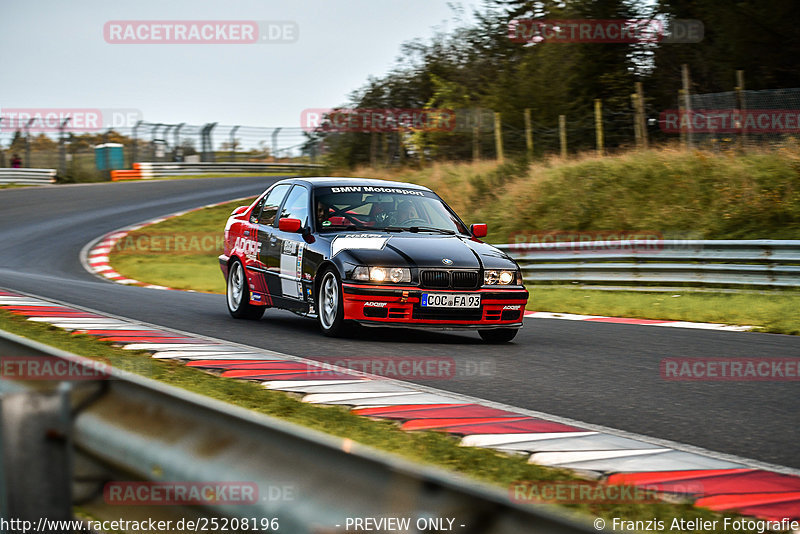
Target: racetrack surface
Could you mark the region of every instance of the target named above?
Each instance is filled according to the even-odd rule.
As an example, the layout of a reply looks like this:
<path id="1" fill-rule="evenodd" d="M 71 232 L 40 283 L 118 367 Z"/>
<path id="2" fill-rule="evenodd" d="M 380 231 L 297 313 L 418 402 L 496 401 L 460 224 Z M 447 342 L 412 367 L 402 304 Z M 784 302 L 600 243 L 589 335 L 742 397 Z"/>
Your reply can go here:
<path id="1" fill-rule="evenodd" d="M 461 364 L 489 362 L 490 376 L 465 377 L 440 380 L 417 380 L 421 384 L 501 403 L 800 469 L 798 382 L 678 382 L 662 380 L 659 367 L 663 358 L 708 357 L 784 358 L 800 356 L 800 337 L 769 334 L 726 332 L 531 318 L 512 344 L 501 346 L 484 345 L 475 333 L 431 333 L 400 329 L 362 329 L 359 338 L 333 340 L 320 336 L 315 322 L 280 311 L 268 311 L 259 323 L 232 320 L 225 309 L 224 296 L 123 286 L 104 281 L 83 270 L 78 254 L 86 243 L 103 234 L 140 221 L 215 202 L 257 194 L 277 179 L 252 177 L 43 187 L 0 190 L 0 286 L 159 325 L 327 362 L 333 357 L 377 357 L 394 356 L 452 358 Z"/>

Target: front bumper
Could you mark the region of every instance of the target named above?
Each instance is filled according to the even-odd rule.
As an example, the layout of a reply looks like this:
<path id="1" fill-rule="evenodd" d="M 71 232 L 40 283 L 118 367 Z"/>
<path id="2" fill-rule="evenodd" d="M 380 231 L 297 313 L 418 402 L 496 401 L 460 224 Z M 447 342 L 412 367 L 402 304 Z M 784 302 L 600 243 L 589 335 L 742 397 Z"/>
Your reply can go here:
<path id="1" fill-rule="evenodd" d="M 370 326 L 408 326 L 443 329 L 470 329 L 517 328 L 522 326 L 522 320 L 529 293 L 523 288 L 463 290 L 445 289 L 421 289 L 415 286 L 402 287 L 394 286 L 358 284 L 343 282 L 343 295 L 344 318 Z M 434 293 L 481 294 L 481 308 L 425 308 L 420 305 L 421 293 Z"/>

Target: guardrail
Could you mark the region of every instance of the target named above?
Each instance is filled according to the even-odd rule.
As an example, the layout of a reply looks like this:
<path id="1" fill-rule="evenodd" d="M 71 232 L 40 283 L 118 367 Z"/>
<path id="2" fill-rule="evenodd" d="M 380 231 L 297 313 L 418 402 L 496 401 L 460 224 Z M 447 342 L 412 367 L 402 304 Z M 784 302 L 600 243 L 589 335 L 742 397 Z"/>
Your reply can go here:
<path id="1" fill-rule="evenodd" d="M 133 179 L 148 179 L 173 176 L 212 173 L 232 173 L 255 174 L 267 172 L 295 172 L 303 170 L 322 168 L 322 165 L 301 163 L 271 163 L 249 162 L 192 163 L 182 162 L 145 162 L 133 164 L 134 170 L 118 171 L 111 171 L 113 181 Z"/>
<path id="2" fill-rule="evenodd" d="M 347 518 L 407 517 L 412 518 L 455 518 L 454 531 L 499 534 L 527 532 L 566 534 L 597 531 L 552 506 L 525 506 L 511 502 L 506 492 L 434 468 L 419 466 L 392 455 L 224 403 L 128 373 L 111 369 L 103 380 L 21 382 L 0 380 L 0 453 L 0 517 L 27 520 L 70 518 L 73 501 L 81 499 L 81 508 L 99 519 L 118 519 L 132 507 L 111 507 L 102 497 L 105 482 L 126 480 L 199 482 L 209 484 L 232 482 L 256 484 L 260 498 L 247 505 L 158 506 L 157 517 L 176 521 L 190 516 L 250 519 L 277 518 L 280 531 L 301 534 L 346 532 Z M 96 362 L 0 331 L 0 346 L 5 354 L 52 355 L 81 367 L 96 369 Z M 141 519 L 142 506 L 133 506 L 137 518 Z"/>
<path id="3" fill-rule="evenodd" d="M 57 171 L 53 169 L 25 168 L 0 168 L 0 184 L 10 184 L 41 185 L 54 183 Z"/>
<path id="4" fill-rule="evenodd" d="M 523 243 L 495 245 L 519 262 L 526 282 L 644 283 L 682 283 L 706 285 L 729 285 L 787 287 L 800 287 L 800 240 L 631 240 L 627 241 L 606 241 L 547 243 Z"/>

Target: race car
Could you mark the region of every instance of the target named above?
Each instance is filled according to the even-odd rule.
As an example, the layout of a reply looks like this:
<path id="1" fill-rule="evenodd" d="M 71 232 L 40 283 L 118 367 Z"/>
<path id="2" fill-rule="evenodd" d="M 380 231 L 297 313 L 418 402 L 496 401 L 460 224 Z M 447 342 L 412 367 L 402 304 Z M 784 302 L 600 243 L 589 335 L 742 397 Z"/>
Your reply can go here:
<path id="1" fill-rule="evenodd" d="M 355 178 L 321 177 L 288 179 L 277 182 L 249 205 L 234 209 L 224 229 L 224 253 L 218 257 L 227 285 L 226 302 L 233 318 L 260 319 L 267 307 L 279 308 L 316 319 L 323 334 L 338 337 L 356 323 L 367 326 L 394 326 L 436 329 L 473 329 L 487 342 L 498 343 L 512 341 L 521 325 L 528 296 L 518 264 L 503 252 L 479 239 L 487 234 L 487 224 L 465 225 L 452 209 L 429 188 L 407 183 Z"/>

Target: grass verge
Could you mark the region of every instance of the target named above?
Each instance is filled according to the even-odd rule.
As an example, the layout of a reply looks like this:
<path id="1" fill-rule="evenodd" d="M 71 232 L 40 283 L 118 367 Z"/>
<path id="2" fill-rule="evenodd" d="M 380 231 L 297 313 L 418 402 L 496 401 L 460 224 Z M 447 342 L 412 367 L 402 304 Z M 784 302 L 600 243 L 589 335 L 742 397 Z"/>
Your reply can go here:
<path id="1" fill-rule="evenodd" d="M 127 351 L 83 335 L 73 335 L 52 326 L 27 321 L 4 310 L 0 310 L 0 329 L 83 356 L 104 361 L 115 367 L 260 413 L 268 415 L 393 453 L 415 462 L 440 467 L 506 489 L 515 481 L 538 481 L 575 480 L 576 476 L 565 470 L 543 467 L 528 463 L 526 455 L 510 455 L 487 449 L 458 446 L 458 439 L 443 432 L 423 431 L 408 432 L 400 429 L 397 423 L 370 419 L 352 414 L 346 407 L 313 405 L 301 402 L 295 395 L 265 389 L 257 383 L 225 378 L 185 366 L 180 362 L 156 360 L 144 352 Z M 586 503 L 562 505 L 575 511 L 611 519 L 615 517 L 633 521 L 657 518 L 670 524 L 673 519 L 719 520 L 723 517 L 736 517 L 729 514 L 722 515 L 684 503 L 637 503 L 619 504 Z M 726 532 L 722 528 L 705 532 Z"/>
<path id="2" fill-rule="evenodd" d="M 223 251 L 223 232 L 227 218 L 235 207 L 250 204 L 255 198 L 230 202 L 222 205 L 195 211 L 132 232 L 120 240 L 110 254 L 110 261 L 115 270 L 124 276 L 145 282 L 180 289 L 219 293 L 225 293 L 225 282 L 219 267 L 218 257 Z"/>
<path id="3" fill-rule="evenodd" d="M 527 287 L 533 294 L 527 309 L 542 311 L 596 315 L 718 323 L 755 326 L 754 331 L 800 335 L 800 316 L 796 313 L 800 306 L 800 291 L 788 291 L 756 293 L 700 293 L 677 290 L 673 292 L 611 291 L 576 288 L 566 288 L 537 285 Z"/>
<path id="4" fill-rule="evenodd" d="M 729 239 L 800 239 L 800 144 L 788 144 L 785 148 L 741 153 L 663 148 L 628 152 L 612 156 L 599 157 L 588 153 L 568 160 L 552 158 L 532 163 L 522 160 L 499 165 L 488 161 L 473 163 L 438 163 L 422 169 L 404 168 L 380 169 L 362 168 L 338 174 L 409 181 L 430 187 L 444 198 L 468 222 L 489 222 L 489 240 L 498 243 L 510 243 L 518 233 L 558 231 L 658 231 L 666 238 Z"/>

